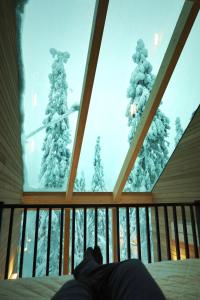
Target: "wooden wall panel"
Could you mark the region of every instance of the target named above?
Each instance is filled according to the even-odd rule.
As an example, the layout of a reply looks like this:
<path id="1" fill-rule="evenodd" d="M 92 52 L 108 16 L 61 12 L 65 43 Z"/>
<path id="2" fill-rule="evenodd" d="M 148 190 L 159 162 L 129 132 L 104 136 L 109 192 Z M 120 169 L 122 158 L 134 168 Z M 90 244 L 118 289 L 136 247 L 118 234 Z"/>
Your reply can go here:
<path id="1" fill-rule="evenodd" d="M 191 202 L 200 199 L 200 122 L 200 109 L 199 107 L 178 145 L 164 170 L 154 188 L 152 192 L 154 201 L 159 203 L 166 202 Z M 160 216 L 160 228 L 161 244 L 162 258 L 167 259 L 166 252 L 164 218 L 162 214 Z M 177 212 L 180 246 L 181 257 L 185 258 L 185 253 L 182 229 L 182 218 L 178 207 Z M 173 230 L 173 220 L 172 213 L 169 208 L 168 217 L 169 215 L 170 235 L 170 246 L 172 258 L 176 260 Z M 186 209 L 186 219 L 189 232 L 188 232 L 190 255 L 194 256 L 193 240 L 191 234 L 191 223 L 189 211 Z M 156 261 L 157 254 L 156 247 L 154 214 L 152 214 L 153 238 L 155 259 Z"/>
<path id="2" fill-rule="evenodd" d="M 0 201 L 7 203 L 17 203 L 21 202 L 22 195 L 23 177 L 21 141 L 20 132 L 20 120 L 19 97 L 19 79 L 17 59 L 16 34 L 15 1 L 11 0 L 1 0 L 0 3 Z M 5 255 L 9 222 L 9 211 L 3 213 L 3 217 L 0 238 L 0 243 L 1 247 L 0 252 L 0 279 L 4 271 Z M 12 272 L 12 261 L 14 261 L 18 243 L 21 213 L 15 215 L 13 231 L 13 236 L 11 250 L 11 257 L 10 272 Z"/>
<path id="3" fill-rule="evenodd" d="M 14 1 L 10 0 L 4 0 L 0 2 L 0 79 L 0 201 L 8 203 L 13 203 L 20 202 L 22 194 L 22 177 L 23 171 L 22 164 L 20 128 L 19 89 L 17 56 L 16 39 L 16 23 Z"/>
<path id="4" fill-rule="evenodd" d="M 153 197 L 156 202 L 179 202 L 192 201 L 200 199 L 200 134 L 200 107 L 199 107 L 184 134 L 177 147 L 164 170 L 155 186 L 153 190 Z"/>

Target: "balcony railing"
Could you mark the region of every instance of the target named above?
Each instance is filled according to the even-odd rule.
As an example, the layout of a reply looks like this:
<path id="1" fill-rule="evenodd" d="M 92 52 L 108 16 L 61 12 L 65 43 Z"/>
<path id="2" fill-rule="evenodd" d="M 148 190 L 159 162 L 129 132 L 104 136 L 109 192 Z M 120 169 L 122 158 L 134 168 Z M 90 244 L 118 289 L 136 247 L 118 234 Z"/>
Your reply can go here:
<path id="1" fill-rule="evenodd" d="M 77 254 L 77 245 L 79 249 L 79 261 L 88 245 L 93 246 L 98 244 L 103 245 L 103 250 L 104 262 L 109 263 L 116 259 L 119 261 L 132 258 L 137 258 L 149 263 L 157 261 L 188 258 L 192 257 L 199 258 L 200 226 L 200 201 L 192 203 L 139 204 L 124 204 L 62 205 L 18 205 L 0 204 L 0 240 L 1 260 L 1 273 L 6 280 L 10 277 L 10 266 L 13 259 L 13 249 L 18 249 L 15 252 L 15 263 L 12 268 L 12 272 L 17 272 L 19 277 L 23 277 L 24 264 L 24 260 L 26 253 L 27 223 L 33 237 L 33 243 L 31 261 L 31 277 L 37 276 L 38 261 L 37 260 L 40 253 L 39 244 L 41 240 L 41 227 L 46 232 L 45 241 L 43 264 L 45 263 L 45 271 L 43 275 L 50 276 L 51 256 L 54 250 L 57 254 L 57 275 L 62 275 L 64 271 L 63 265 L 69 264 L 71 273 L 78 262 L 76 258 Z M 66 224 L 66 211 L 70 212 L 70 219 Z M 70 248 L 70 255 L 66 258 L 66 252 L 67 247 Z M 34 215 L 34 220 L 30 221 L 29 219 L 31 211 Z M 99 241 L 99 230 L 100 226 L 103 233 Z M 45 213 L 45 225 L 41 223 L 42 217 Z M 53 216 L 57 216 L 56 230 Z M 54 234 L 54 245 L 52 249 L 52 234 Z M 79 218 L 76 217 L 79 211 Z M 66 232 L 70 233 L 70 237 Z M 67 239 L 70 243 L 66 243 Z"/>

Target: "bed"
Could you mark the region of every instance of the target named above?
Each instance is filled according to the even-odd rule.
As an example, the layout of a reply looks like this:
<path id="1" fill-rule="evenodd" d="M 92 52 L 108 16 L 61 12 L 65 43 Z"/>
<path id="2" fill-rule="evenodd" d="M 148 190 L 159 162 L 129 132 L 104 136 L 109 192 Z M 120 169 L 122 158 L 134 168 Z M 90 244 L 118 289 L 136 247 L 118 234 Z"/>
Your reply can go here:
<path id="1" fill-rule="evenodd" d="M 158 262 L 146 265 L 148 269 L 165 294 L 167 300 L 175 300 L 182 299 L 180 300 L 200 299 L 200 259 L 186 259 L 188 260 Z M 37 300 L 45 300 L 50 299 L 65 281 L 73 279 L 73 275 L 64 275 L 66 276 L 54 277 L 32 278 L 27 278 L 12 280 L 4 280 L 0 281 L 0 300 L 23 300 L 28 299 Z"/>

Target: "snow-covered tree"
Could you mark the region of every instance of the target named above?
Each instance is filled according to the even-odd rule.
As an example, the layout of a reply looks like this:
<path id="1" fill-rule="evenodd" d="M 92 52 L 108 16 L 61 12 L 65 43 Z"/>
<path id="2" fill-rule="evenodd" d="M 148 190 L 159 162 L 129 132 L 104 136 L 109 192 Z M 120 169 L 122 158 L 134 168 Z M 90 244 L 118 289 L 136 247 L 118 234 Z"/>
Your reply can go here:
<path id="1" fill-rule="evenodd" d="M 159 108 L 156 113 L 135 163 L 134 167 L 130 174 L 124 190 L 128 192 L 150 191 L 161 173 L 168 159 L 168 148 L 169 144 L 167 140 L 169 127 L 169 120 Z M 130 85 L 127 92 L 127 96 L 129 99 L 129 103 L 127 107 L 126 115 L 128 119 L 128 125 L 130 128 L 128 139 L 130 145 L 133 140 L 137 127 L 140 122 L 142 114 L 144 110 L 154 83 L 155 77 L 152 73 L 152 66 L 147 59 L 148 55 L 148 51 L 145 47 L 144 43 L 141 39 L 137 41 L 136 51 L 132 58 L 136 66 L 131 76 Z M 140 227 L 141 230 L 142 256 L 145 261 L 147 256 L 146 245 L 146 237 L 145 210 L 140 208 L 140 218 L 141 222 Z M 135 239 L 135 224 L 132 222 L 130 230 L 133 239 Z M 133 209 L 131 212 L 131 219 L 135 218 L 135 213 Z"/>
<path id="2" fill-rule="evenodd" d="M 92 192 L 100 192 L 105 191 L 104 173 L 101 158 L 101 151 L 100 140 L 100 136 L 98 136 L 96 141 L 94 158 L 93 162 L 94 170 L 94 174 L 92 180 L 92 188 L 91 186 Z"/>
<path id="3" fill-rule="evenodd" d="M 64 65 L 67 61 L 69 57 L 69 52 L 61 52 L 56 50 L 52 48 L 50 52 L 54 60 L 52 66 L 52 71 L 49 75 L 50 87 L 49 100 L 45 114 L 47 115 L 43 122 L 44 125 L 53 122 L 52 125 L 46 126 L 46 135 L 44 140 L 42 149 L 43 155 L 41 166 L 40 178 L 42 185 L 46 188 L 62 188 L 66 181 L 67 174 L 69 165 L 70 155 L 70 151 L 68 147 L 71 141 L 70 136 L 68 117 L 67 117 L 59 122 L 55 122 L 58 118 L 67 113 L 68 109 L 67 102 L 67 90 L 68 88 L 66 78 L 66 74 L 65 70 Z"/>
<path id="4" fill-rule="evenodd" d="M 46 117 L 43 122 L 46 127 L 46 135 L 42 146 L 43 155 L 41 167 L 40 179 L 44 188 L 62 188 L 66 181 L 69 166 L 70 152 L 68 147 L 70 143 L 70 134 L 68 118 L 67 114 L 68 110 L 67 101 L 67 89 L 66 74 L 64 66 L 69 58 L 69 52 L 61 52 L 54 49 L 50 49 L 50 52 L 53 57 L 52 71 L 49 75 L 50 86 L 49 101 L 46 110 Z M 41 211 L 39 222 L 38 247 L 37 264 L 37 275 L 41 276 L 45 274 L 46 264 L 46 256 L 47 240 L 48 224 L 49 220 L 47 211 Z M 52 210 L 51 227 L 50 267 L 50 273 L 58 275 L 59 243 L 60 213 L 59 210 Z M 62 119 L 62 115 L 66 115 L 66 118 Z M 61 118 L 61 121 L 56 122 L 56 120 Z"/>
<path id="5" fill-rule="evenodd" d="M 168 160 L 168 148 L 169 144 L 167 140 L 169 127 L 169 120 L 159 108 L 154 117 L 151 125 L 135 164 L 126 184 L 125 191 L 150 191 L 165 165 Z M 128 119 L 128 125 L 130 129 L 128 140 L 130 144 L 134 138 L 135 133 L 151 91 L 155 77 L 152 73 L 152 67 L 147 59 L 148 53 L 143 41 L 141 39 L 137 41 L 136 51 L 132 58 L 135 64 L 137 65 L 131 76 L 130 85 L 128 89 L 127 96 L 130 100 L 127 108 L 126 115 Z M 133 105 L 136 109 L 135 115 L 131 113 Z"/>
<path id="6" fill-rule="evenodd" d="M 176 136 L 175 137 L 175 146 L 177 145 L 183 134 L 183 129 L 181 125 L 180 117 L 177 117 L 175 121 Z"/>
<path id="7" fill-rule="evenodd" d="M 104 173 L 103 166 L 101 158 L 101 153 L 100 136 L 98 136 L 96 142 L 94 156 L 93 164 L 94 168 L 94 173 L 92 179 L 91 188 L 92 192 L 103 192 L 106 190 L 105 188 Z M 102 250 L 103 255 L 105 258 L 105 210 L 103 209 L 98 209 L 98 243 Z M 92 236 L 94 240 L 94 213 L 90 212 L 88 215 L 92 226 L 91 226 L 87 229 L 89 230 L 88 234 Z"/>

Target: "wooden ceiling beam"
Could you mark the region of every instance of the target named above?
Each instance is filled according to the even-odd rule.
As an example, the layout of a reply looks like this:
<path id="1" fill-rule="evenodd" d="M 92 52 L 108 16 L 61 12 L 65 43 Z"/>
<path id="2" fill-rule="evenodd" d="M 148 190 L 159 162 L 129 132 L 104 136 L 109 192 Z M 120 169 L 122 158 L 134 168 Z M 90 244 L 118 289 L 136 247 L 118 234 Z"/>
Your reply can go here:
<path id="1" fill-rule="evenodd" d="M 71 165 L 69 175 L 66 196 L 67 203 L 72 198 L 74 183 L 77 171 L 81 148 L 85 129 L 86 123 L 90 102 L 92 91 L 95 75 L 100 49 L 102 38 L 106 17 L 109 0 L 97 0 L 94 15 L 90 40 L 87 59 L 84 78 L 81 98 L 81 102 L 79 114 L 77 124 L 75 137 L 72 155 Z"/>
<path id="2" fill-rule="evenodd" d="M 66 204 L 66 196 L 65 192 L 38 192 L 24 192 L 22 203 L 25 204 Z M 113 204 L 113 192 L 84 192 L 85 193 L 74 192 L 70 200 L 67 204 Z M 122 193 L 121 197 L 117 203 L 129 204 L 134 203 L 153 203 L 152 193 L 144 193 Z"/>
<path id="3" fill-rule="evenodd" d="M 116 183 L 114 188 L 113 195 L 114 201 L 120 198 L 122 192 L 127 180 L 130 173 L 133 167 L 151 123 L 160 103 L 167 86 L 181 53 L 191 29 L 199 10 L 199 3 L 189 1 L 185 1 L 181 12 L 167 49 L 161 65 L 153 87 L 144 111 L 140 122 L 138 126 L 133 140 L 131 144 L 122 167 Z"/>

